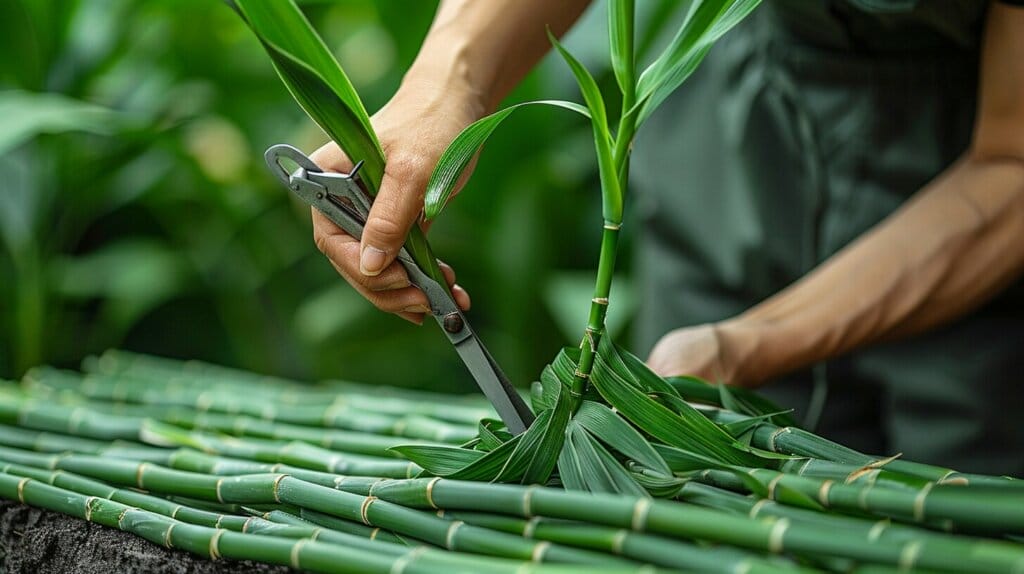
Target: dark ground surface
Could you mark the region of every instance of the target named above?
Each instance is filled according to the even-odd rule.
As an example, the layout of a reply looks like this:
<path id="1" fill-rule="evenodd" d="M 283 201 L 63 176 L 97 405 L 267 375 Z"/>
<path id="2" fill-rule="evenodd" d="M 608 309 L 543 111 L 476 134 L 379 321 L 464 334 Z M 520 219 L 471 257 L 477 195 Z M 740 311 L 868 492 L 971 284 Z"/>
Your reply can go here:
<path id="1" fill-rule="evenodd" d="M 9 501 L 0 501 L 0 574 L 98 574 L 121 573 L 196 574 L 227 574 L 244 573 L 267 574 L 288 574 L 296 572 L 287 568 L 252 562 L 212 561 L 179 550 L 167 549 L 130 534 L 53 512 L 41 510 Z"/>

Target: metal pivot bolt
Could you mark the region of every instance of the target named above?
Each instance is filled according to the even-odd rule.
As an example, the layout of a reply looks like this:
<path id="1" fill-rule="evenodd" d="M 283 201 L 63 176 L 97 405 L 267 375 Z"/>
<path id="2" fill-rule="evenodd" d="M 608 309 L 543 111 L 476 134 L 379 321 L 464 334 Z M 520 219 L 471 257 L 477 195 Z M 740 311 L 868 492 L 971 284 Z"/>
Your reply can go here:
<path id="1" fill-rule="evenodd" d="M 462 318 L 458 312 L 451 312 L 444 317 L 443 326 L 448 333 L 455 334 L 459 332 L 463 329 L 464 323 Z"/>

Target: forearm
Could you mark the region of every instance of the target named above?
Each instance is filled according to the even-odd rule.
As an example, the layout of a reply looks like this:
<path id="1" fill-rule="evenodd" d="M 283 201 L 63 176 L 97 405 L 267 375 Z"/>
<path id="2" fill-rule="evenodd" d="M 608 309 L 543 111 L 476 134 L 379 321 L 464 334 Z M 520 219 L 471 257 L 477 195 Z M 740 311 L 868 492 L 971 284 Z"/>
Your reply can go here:
<path id="1" fill-rule="evenodd" d="M 573 24 L 590 0 L 553 1 L 549 0 L 443 0 L 420 51 L 403 84 L 413 84 L 417 90 L 432 85 L 457 97 L 473 98 L 487 111 L 493 110 L 498 104 L 550 48 L 546 32 L 548 28 L 559 36 Z"/>
<path id="2" fill-rule="evenodd" d="M 898 211 L 794 285 L 719 327 L 725 350 L 749 359 L 737 367 L 737 383 L 756 383 L 881 340 L 917 333 L 952 320 L 982 304 L 1020 275 L 1024 265 L 1024 160 L 1007 157 L 966 157 L 945 172 Z"/>

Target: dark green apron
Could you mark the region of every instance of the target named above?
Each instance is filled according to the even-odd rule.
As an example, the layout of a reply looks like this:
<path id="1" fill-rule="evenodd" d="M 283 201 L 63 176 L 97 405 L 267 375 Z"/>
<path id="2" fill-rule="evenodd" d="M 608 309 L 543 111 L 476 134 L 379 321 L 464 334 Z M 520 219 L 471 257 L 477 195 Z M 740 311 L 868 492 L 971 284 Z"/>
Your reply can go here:
<path id="1" fill-rule="evenodd" d="M 754 15 L 720 41 L 691 80 L 645 125 L 635 146 L 633 170 L 639 233 L 637 267 L 642 307 L 636 327 L 638 351 L 645 352 L 670 329 L 730 318 L 785 287 L 883 219 L 964 152 L 970 138 L 976 102 L 978 50 L 986 3 L 981 1 L 850 0 L 846 1 L 766 0 Z M 1024 285 L 1020 281 L 999 298 L 963 320 L 911 340 L 869 348 L 768 384 L 763 392 L 803 416 L 817 412 L 816 430 L 853 447 L 873 453 L 903 453 L 909 459 L 948 465 L 964 471 L 1024 475 Z"/>

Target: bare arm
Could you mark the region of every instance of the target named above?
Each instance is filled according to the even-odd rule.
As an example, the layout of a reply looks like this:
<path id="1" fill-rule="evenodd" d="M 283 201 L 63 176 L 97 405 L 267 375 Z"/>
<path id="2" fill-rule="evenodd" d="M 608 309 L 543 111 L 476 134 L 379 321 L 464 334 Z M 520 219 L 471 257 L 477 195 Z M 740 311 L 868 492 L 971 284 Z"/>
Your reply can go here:
<path id="1" fill-rule="evenodd" d="M 679 346 L 696 339 L 676 333 L 675 342 L 664 339 L 651 355 L 651 366 L 664 374 L 676 374 L 685 368 L 711 378 L 750 385 L 878 341 L 915 334 L 952 320 L 975 309 L 1007 286 L 1024 271 L 1024 9 L 995 4 L 990 11 L 983 50 L 978 117 L 973 142 L 963 157 L 919 192 L 899 210 L 795 284 L 735 318 L 705 329 L 704 352 L 708 355 L 702 364 Z"/>
<path id="2" fill-rule="evenodd" d="M 408 232 L 421 213 L 428 176 L 445 148 L 463 128 L 492 110 L 550 48 L 546 33 L 547 27 L 560 34 L 574 22 L 590 0 L 444 0 L 417 57 L 392 99 L 374 116 L 373 123 L 386 154 L 387 163 L 382 184 L 366 225 L 361 244 L 313 209 L 315 243 L 342 276 L 377 307 L 418 323 L 428 310 L 426 297 L 410 284 L 403 268 L 393 261 Z M 334 171 L 349 171 L 352 164 L 335 143 L 327 143 L 312 156 L 321 167 Z M 461 287 L 455 286 L 452 291 L 461 308 L 469 308 L 469 296 Z M 454 283 L 454 273 L 447 266 L 443 268 L 450 283 Z"/>

